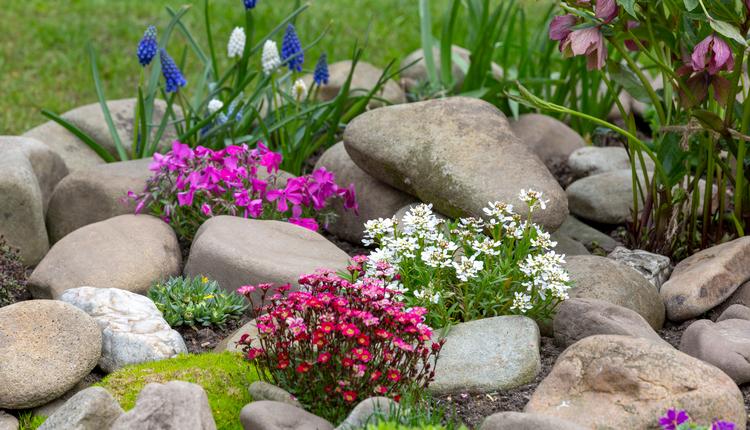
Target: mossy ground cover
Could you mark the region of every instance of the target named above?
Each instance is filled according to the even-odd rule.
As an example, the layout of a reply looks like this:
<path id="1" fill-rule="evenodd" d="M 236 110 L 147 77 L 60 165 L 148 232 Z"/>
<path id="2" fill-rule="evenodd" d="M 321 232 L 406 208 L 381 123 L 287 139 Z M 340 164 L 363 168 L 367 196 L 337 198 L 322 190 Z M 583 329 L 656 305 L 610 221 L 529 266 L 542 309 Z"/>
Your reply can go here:
<path id="1" fill-rule="evenodd" d="M 108 390 L 126 411 L 132 409 L 135 405 L 138 394 L 144 386 L 150 383 L 164 383 L 174 380 L 186 381 L 200 385 L 206 391 L 216 424 L 218 429 L 242 429 L 239 419 L 240 410 L 252 400 L 248 392 L 249 385 L 259 379 L 256 369 L 237 354 L 226 352 L 221 354 L 210 353 L 195 355 L 184 355 L 176 358 L 126 367 L 107 376 L 98 384 Z"/>

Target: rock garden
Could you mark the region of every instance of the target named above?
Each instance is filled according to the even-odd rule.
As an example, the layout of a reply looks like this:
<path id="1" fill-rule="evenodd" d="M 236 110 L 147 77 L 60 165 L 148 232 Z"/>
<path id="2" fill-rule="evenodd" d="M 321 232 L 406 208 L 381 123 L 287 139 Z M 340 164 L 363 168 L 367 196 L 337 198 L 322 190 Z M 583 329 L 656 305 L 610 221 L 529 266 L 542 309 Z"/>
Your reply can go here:
<path id="1" fill-rule="evenodd" d="M 167 8 L 166 17 L 133 32 L 129 61 L 140 77 L 132 98 L 108 100 L 104 88 L 119 77 L 101 73 L 96 44 L 87 48 L 97 100 L 64 113 L 42 109 L 47 121 L 17 136 L 0 136 L 0 430 L 243 429 L 247 430 L 572 429 L 747 429 L 750 404 L 750 238 L 744 234 L 750 226 L 750 79 L 747 74 L 750 1 L 549 1 L 542 6 L 485 0 L 448 1 L 437 16 L 428 0 L 403 3 L 418 10 L 421 50 L 402 54 L 382 69 L 367 62 L 368 43 L 353 40 L 349 57 L 309 56 L 329 40 L 298 30 L 319 4 L 249 0 L 222 3 L 200 0 L 193 7 Z M 288 13 L 265 33 L 270 8 L 288 8 Z M 226 36 L 210 30 L 217 19 L 237 25 Z"/>

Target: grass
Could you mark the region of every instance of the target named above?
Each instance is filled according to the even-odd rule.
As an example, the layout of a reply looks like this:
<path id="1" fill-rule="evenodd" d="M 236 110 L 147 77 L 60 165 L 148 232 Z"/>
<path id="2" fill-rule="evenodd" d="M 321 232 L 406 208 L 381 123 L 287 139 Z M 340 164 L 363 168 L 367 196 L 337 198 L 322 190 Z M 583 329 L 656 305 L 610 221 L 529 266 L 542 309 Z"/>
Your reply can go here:
<path id="1" fill-rule="evenodd" d="M 164 27 L 168 21 L 165 6 L 176 8 L 187 3 L 193 7 L 185 19 L 187 25 L 196 35 L 204 35 L 202 14 L 203 0 L 78 0 L 65 2 L 42 0 L 5 0 L 0 10 L 0 17 L 6 37 L 0 38 L 0 72 L 3 95 L 0 99 L 0 134 L 20 134 L 45 121 L 39 112 L 44 107 L 60 114 L 74 107 L 96 101 L 86 49 L 87 42 L 91 41 L 97 50 L 101 75 L 108 99 L 133 97 L 140 71 L 134 54 L 136 45 L 149 23 Z M 392 58 L 398 62 L 410 52 L 420 47 L 418 7 L 416 0 L 307 0 L 311 6 L 296 22 L 303 43 L 309 43 L 328 27 L 327 36 L 309 53 L 306 65 L 311 68 L 318 55 L 325 51 L 331 61 L 350 59 L 353 42 L 367 43 L 364 60 L 384 68 Z M 241 0 L 212 0 L 212 23 L 216 46 L 223 52 L 228 36 L 234 26 L 242 25 L 244 14 Z M 257 38 L 263 36 L 294 8 L 295 0 L 260 0 L 256 9 Z M 430 0 L 436 33 L 449 0 Z M 548 4 L 550 0 L 521 0 L 532 11 L 540 4 Z M 175 58 L 179 58 L 180 46 L 169 46 Z M 194 57 L 186 66 L 189 72 L 195 65 Z M 200 40 L 205 49 L 205 40 Z"/>
<path id="2" fill-rule="evenodd" d="M 209 353 L 197 355 L 184 355 L 176 358 L 126 367 L 107 376 L 98 385 L 108 390 L 126 411 L 134 407 L 139 392 L 147 383 L 163 383 L 173 380 L 187 381 L 202 386 L 207 394 L 214 418 L 218 429 L 242 429 L 239 419 L 240 410 L 252 400 L 248 392 L 249 385 L 259 379 L 256 370 L 238 354 L 226 352 L 219 354 Z"/>

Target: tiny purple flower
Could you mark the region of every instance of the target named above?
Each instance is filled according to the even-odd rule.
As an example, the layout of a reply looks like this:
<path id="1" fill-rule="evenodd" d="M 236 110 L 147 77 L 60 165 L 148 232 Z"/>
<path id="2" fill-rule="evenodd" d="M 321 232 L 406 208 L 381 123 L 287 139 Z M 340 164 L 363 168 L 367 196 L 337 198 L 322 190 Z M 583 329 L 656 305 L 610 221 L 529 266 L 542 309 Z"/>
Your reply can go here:
<path id="1" fill-rule="evenodd" d="M 682 410 L 678 411 L 673 408 L 667 411 L 666 415 L 659 419 L 659 423 L 663 430 L 675 430 L 680 424 L 684 423 L 690 419 L 686 411 Z"/>

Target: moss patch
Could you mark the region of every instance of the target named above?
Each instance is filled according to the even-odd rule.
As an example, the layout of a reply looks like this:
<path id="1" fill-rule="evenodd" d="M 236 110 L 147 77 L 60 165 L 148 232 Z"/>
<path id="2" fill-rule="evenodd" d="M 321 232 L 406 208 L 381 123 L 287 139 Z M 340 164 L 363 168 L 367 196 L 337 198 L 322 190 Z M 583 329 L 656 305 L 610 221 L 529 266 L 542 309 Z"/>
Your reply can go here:
<path id="1" fill-rule="evenodd" d="M 212 353 L 193 355 L 184 355 L 171 359 L 125 367 L 107 376 L 97 385 L 107 389 L 126 411 L 134 407 L 139 392 L 147 383 L 165 383 L 174 379 L 198 384 L 206 391 L 216 424 L 218 429 L 242 429 L 239 419 L 240 410 L 252 400 L 247 390 L 250 384 L 258 380 L 258 374 L 255 368 L 236 353 L 225 352 L 220 354 Z"/>

